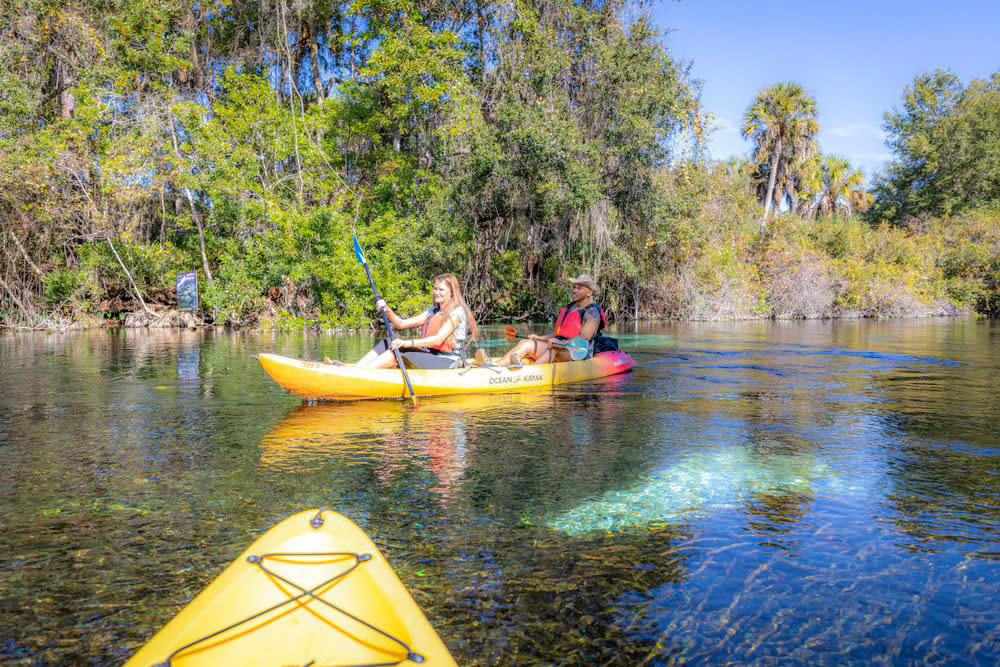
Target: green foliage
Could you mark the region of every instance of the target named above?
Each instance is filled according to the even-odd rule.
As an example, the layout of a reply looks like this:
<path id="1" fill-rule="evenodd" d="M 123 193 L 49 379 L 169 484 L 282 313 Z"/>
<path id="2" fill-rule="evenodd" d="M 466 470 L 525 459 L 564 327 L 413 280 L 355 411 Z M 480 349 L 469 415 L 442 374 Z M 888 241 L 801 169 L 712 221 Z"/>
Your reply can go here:
<path id="1" fill-rule="evenodd" d="M 706 118 L 700 114 L 696 84 L 665 48 L 641 2 L 520 1 L 461 9 L 406 0 L 306 1 L 291 8 L 265 3 L 229 2 L 213 6 L 175 0 L 101 4 L 88 0 L 16 0 L 0 9 L 0 266 L 6 277 L 0 320 L 18 325 L 45 322 L 45 310 L 136 309 L 122 262 L 146 300 L 169 304 L 177 272 L 198 269 L 204 310 L 218 323 L 284 328 L 370 326 L 378 321 L 367 279 L 351 248 L 356 228 L 382 294 L 401 314 L 426 309 L 433 275 L 456 272 L 480 320 L 550 316 L 567 298 L 566 276 L 584 271 L 597 275 L 611 316 L 816 316 L 850 309 L 863 314 L 890 314 L 948 298 L 960 306 L 995 312 L 997 252 L 986 214 L 897 230 L 866 227 L 854 216 L 869 203 L 856 171 L 840 159 L 815 153 L 816 105 L 800 85 L 780 84 L 764 90 L 748 109 L 743 131 L 755 141 L 754 159 L 715 165 L 703 159 Z M 881 183 L 877 220 L 964 211 L 997 201 L 998 78 L 963 85 L 947 74 L 919 78 L 886 124 L 898 159 Z M 762 208 L 785 203 L 804 216 L 780 216 L 769 235 L 756 233 Z M 818 285 L 811 304 L 792 297 Z"/>
<path id="2" fill-rule="evenodd" d="M 816 198 L 810 207 L 810 212 L 814 211 L 821 215 L 831 216 L 836 214 L 851 215 L 853 209 L 859 205 L 862 210 L 868 203 L 863 188 L 863 177 L 861 171 L 853 168 L 845 158 L 835 155 L 825 155 L 819 163 L 819 181 L 820 189 Z"/>
<path id="3" fill-rule="evenodd" d="M 931 221 L 927 226 L 938 239 L 936 245 L 940 249 L 936 262 L 937 268 L 941 271 L 948 295 L 957 302 L 991 317 L 1000 316 L 1000 227 L 997 223 L 1000 213 L 994 210 L 987 209 L 969 213 L 962 217 Z"/>
<path id="4" fill-rule="evenodd" d="M 584 269 L 600 275 L 608 294 L 623 296 L 608 308 L 613 314 L 626 312 L 635 287 L 654 271 L 655 242 L 670 224 L 662 214 L 664 193 L 654 183 L 654 172 L 669 160 L 676 135 L 701 128 L 694 93 L 686 74 L 659 46 L 659 39 L 645 16 L 625 25 L 616 11 L 589 11 L 566 1 L 547 5 L 524 4 L 495 29 L 503 55 L 480 87 L 483 117 L 469 116 L 466 150 L 447 164 L 448 189 L 439 208 L 443 222 L 461 238 L 469 238 L 472 270 L 466 269 L 473 304 L 501 316 L 548 315 L 551 308 L 566 301 L 566 275 Z"/>
<path id="5" fill-rule="evenodd" d="M 796 192 L 799 187 L 797 170 L 816 150 L 814 137 L 819 132 L 819 125 L 816 119 L 816 102 L 805 91 L 801 85 L 794 83 L 780 83 L 761 90 L 748 108 L 744 115 L 742 129 L 743 135 L 754 142 L 753 158 L 759 183 L 760 198 L 765 210 L 760 229 L 765 230 L 766 220 L 772 206 L 780 207 L 788 194 L 794 201 L 797 197 Z"/>
<path id="6" fill-rule="evenodd" d="M 190 270 L 196 266 L 193 257 L 169 243 L 161 244 L 152 244 L 130 243 L 127 238 L 115 242 L 115 248 L 125 264 L 140 290 L 156 289 L 165 292 L 175 287 L 176 274 Z M 98 277 L 103 281 L 127 285 L 127 278 L 107 243 L 96 243 L 82 246 L 78 249 L 81 269 Z"/>
<path id="7" fill-rule="evenodd" d="M 917 76 L 904 92 L 902 108 L 885 113 L 883 126 L 889 137 L 887 143 L 896 157 L 874 182 L 875 202 L 871 215 L 873 220 L 898 223 L 918 217 L 955 215 L 975 209 L 1000 206 L 1000 72 L 994 73 L 989 80 L 973 80 L 967 87 L 951 72 L 938 70 Z"/>
<path id="8" fill-rule="evenodd" d="M 869 235 L 869 230 L 855 220 L 838 217 L 831 219 L 823 224 L 810 225 L 806 231 L 807 236 L 820 248 L 833 259 L 842 259 L 854 255 L 864 255 L 866 249 L 864 245 Z"/>
<path id="9" fill-rule="evenodd" d="M 55 269 L 45 274 L 43 280 L 45 299 L 50 306 L 62 303 L 76 295 L 86 284 L 88 275 L 85 270 L 69 268 L 71 269 Z"/>
<path id="10" fill-rule="evenodd" d="M 220 264 L 214 284 L 202 286 L 202 297 L 203 307 L 210 312 L 215 320 L 241 326 L 254 324 L 263 306 L 263 294 L 265 282 L 262 278 L 261 263 L 259 254 L 251 252 L 245 247 L 239 247 L 235 244 L 226 244 L 220 255 Z"/>

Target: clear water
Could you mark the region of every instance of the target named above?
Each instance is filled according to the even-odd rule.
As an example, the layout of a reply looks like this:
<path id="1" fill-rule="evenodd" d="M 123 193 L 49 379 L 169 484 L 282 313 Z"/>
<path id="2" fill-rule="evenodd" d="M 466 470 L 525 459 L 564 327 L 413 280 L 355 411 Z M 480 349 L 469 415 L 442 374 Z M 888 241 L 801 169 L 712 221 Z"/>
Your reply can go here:
<path id="1" fill-rule="evenodd" d="M 142 331 L 0 336 L 0 663 L 16 665 L 120 664 L 265 529 L 292 513 L 325 504 L 351 517 L 373 537 L 461 664 L 997 664 L 1000 660 L 1000 382 L 1000 324 L 980 321 L 909 320 L 880 322 L 676 324 L 617 334 L 639 364 L 630 375 L 536 393 L 424 399 L 416 412 L 400 401 L 305 404 L 272 384 L 251 355 L 265 350 L 305 358 L 360 356 L 373 338 Z"/>

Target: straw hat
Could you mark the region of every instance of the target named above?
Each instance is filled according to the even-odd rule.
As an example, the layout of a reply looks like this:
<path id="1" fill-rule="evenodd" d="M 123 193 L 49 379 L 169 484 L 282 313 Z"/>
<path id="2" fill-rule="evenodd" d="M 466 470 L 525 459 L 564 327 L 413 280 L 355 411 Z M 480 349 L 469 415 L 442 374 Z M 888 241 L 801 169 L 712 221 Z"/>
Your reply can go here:
<path id="1" fill-rule="evenodd" d="M 577 277 L 570 279 L 571 284 L 576 285 L 582 285 L 587 287 L 595 294 L 599 293 L 599 288 L 592 278 L 587 273 L 582 273 Z"/>

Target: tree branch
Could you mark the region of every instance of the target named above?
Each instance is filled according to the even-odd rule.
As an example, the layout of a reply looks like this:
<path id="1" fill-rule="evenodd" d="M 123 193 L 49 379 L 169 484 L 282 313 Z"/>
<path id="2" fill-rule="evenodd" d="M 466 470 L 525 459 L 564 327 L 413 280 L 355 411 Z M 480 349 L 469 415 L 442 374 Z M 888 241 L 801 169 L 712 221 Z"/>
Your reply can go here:
<path id="1" fill-rule="evenodd" d="M 44 275 L 43 271 L 35 264 L 28 254 L 25 249 L 12 230 L 9 230 L 9 235 L 34 273 L 40 278 Z"/>
<path id="2" fill-rule="evenodd" d="M 148 308 L 131 275 L 118 253 L 113 244 L 110 237 L 106 237 L 106 241 L 127 277 L 130 285 L 134 293 L 137 297 L 144 310 L 150 315 L 155 316 L 158 315 Z"/>

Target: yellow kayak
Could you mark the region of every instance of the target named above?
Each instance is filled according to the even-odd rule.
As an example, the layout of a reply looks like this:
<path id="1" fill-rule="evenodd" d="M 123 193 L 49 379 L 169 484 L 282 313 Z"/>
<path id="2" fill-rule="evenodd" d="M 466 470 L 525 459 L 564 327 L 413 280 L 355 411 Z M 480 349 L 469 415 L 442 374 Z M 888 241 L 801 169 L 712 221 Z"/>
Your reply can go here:
<path id="1" fill-rule="evenodd" d="M 470 393 L 505 392 L 548 388 L 556 385 L 595 379 L 629 371 L 636 364 L 629 355 L 620 351 L 608 351 L 584 360 L 545 364 L 527 365 L 520 368 L 480 367 L 426 370 L 407 369 L 416 396 Z M 279 386 L 304 399 L 349 400 L 380 398 L 408 398 L 408 392 L 398 369 L 366 369 L 301 360 L 260 352 L 258 359 L 267 373 Z"/>
<path id="2" fill-rule="evenodd" d="M 449 652 L 381 553 L 363 531 L 346 517 L 326 509 L 297 513 L 266 532 L 127 662 L 126 667 L 281 666 L 404 665 L 456 665 Z"/>

